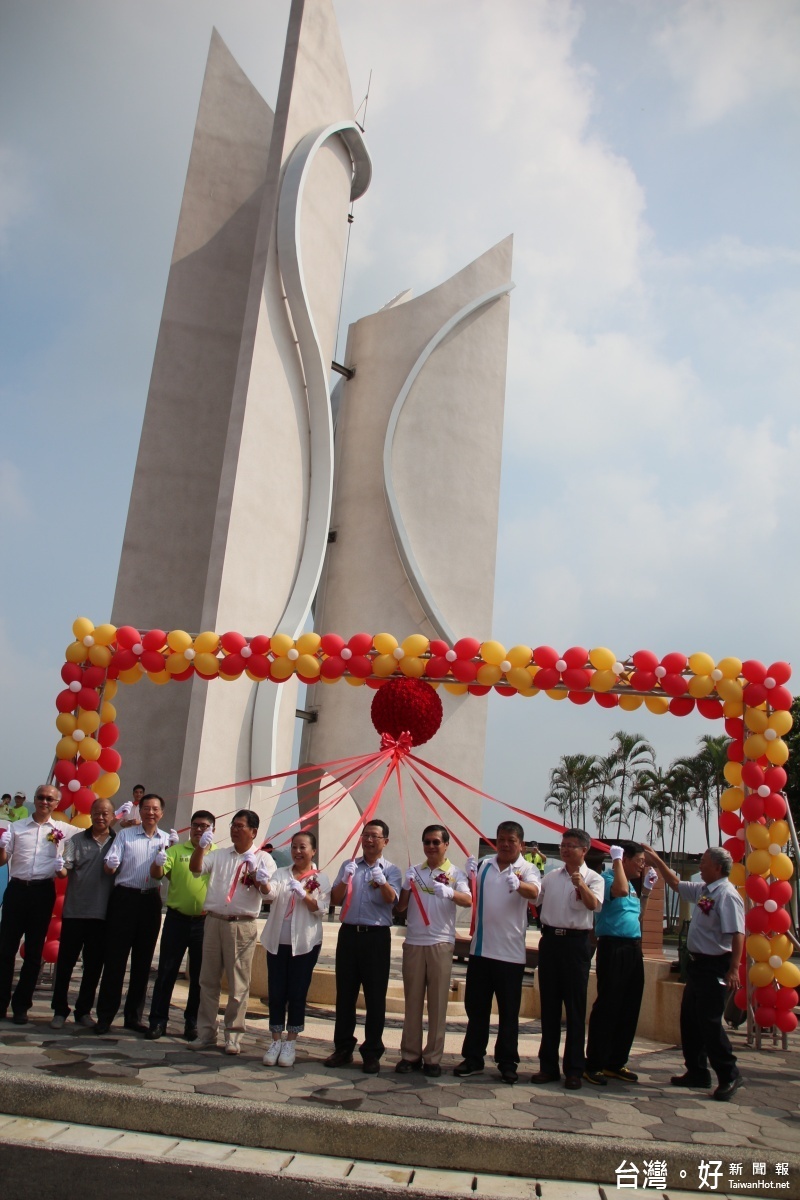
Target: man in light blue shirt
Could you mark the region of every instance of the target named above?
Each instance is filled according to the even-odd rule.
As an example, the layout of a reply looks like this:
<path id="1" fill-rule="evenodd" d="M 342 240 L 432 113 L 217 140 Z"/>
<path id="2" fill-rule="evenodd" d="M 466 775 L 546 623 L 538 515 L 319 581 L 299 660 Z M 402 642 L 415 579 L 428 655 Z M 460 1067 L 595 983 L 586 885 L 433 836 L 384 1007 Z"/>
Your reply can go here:
<path id="1" fill-rule="evenodd" d="M 590 1016 L 584 1078 L 589 1083 L 605 1086 L 609 1077 L 633 1083 L 638 1082 L 638 1076 L 626 1067 L 636 1030 L 644 987 L 644 970 L 641 943 L 641 909 L 638 889 L 645 869 L 644 847 L 635 841 L 609 847 L 613 866 L 602 874 L 605 889 L 602 907 L 596 918 L 595 929 L 598 941 L 596 963 L 597 997 Z"/>

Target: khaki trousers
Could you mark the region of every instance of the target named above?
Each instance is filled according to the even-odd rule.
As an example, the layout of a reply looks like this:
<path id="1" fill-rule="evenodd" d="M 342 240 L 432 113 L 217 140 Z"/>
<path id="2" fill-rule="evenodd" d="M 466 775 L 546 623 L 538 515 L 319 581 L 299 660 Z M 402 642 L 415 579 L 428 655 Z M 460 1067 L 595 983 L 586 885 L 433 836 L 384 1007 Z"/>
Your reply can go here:
<path id="1" fill-rule="evenodd" d="M 216 1041 L 218 1014 L 222 972 L 226 974 L 228 986 L 228 1000 L 224 1014 L 225 1044 L 238 1045 L 244 1031 L 252 964 L 257 938 L 256 919 L 233 922 L 220 920 L 209 913 L 205 921 L 202 964 L 200 976 L 200 1001 L 198 1017 L 198 1041 Z"/>
<path id="2" fill-rule="evenodd" d="M 402 973 L 405 1001 L 405 1015 L 401 1041 L 401 1058 L 407 1061 L 418 1061 L 421 1057 L 426 1064 L 440 1064 L 444 1049 L 447 1011 L 454 947 L 454 942 L 425 946 L 403 944 Z M 424 1051 L 422 1046 L 423 1026 L 423 1008 L 427 992 L 428 1039 Z"/>

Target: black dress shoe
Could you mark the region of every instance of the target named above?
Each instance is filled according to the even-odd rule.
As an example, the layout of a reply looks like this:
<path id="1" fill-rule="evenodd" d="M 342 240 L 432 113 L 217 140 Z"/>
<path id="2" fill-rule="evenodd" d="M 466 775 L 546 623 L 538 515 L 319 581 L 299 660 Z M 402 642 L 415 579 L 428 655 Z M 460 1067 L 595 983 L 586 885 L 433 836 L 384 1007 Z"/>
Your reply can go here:
<path id="1" fill-rule="evenodd" d="M 567 1076 L 564 1081 L 564 1087 L 568 1090 L 580 1090 L 582 1087 L 582 1079 L 578 1076 Z"/>
<path id="2" fill-rule="evenodd" d="M 531 1076 L 530 1082 L 536 1085 L 547 1084 L 553 1082 L 558 1082 L 560 1079 L 560 1074 L 554 1074 L 540 1070 Z"/>
<path id="3" fill-rule="evenodd" d="M 515 1064 L 498 1064 L 498 1069 L 502 1080 L 507 1084 L 512 1085 L 517 1083 L 518 1079 L 518 1073 Z"/>
<path id="4" fill-rule="evenodd" d="M 30 1022 L 27 1013 L 22 1012 L 20 1013 L 14 1013 L 12 1018 L 14 1025 L 24 1025 Z"/>
<path id="5" fill-rule="evenodd" d="M 409 1060 L 401 1059 L 396 1065 L 395 1072 L 399 1074 L 404 1074 L 423 1069 L 423 1061 L 421 1058 L 417 1060 Z"/>
<path id="6" fill-rule="evenodd" d="M 725 1083 L 720 1083 L 713 1094 L 713 1098 L 718 1101 L 729 1101 L 737 1090 L 743 1085 L 742 1075 L 738 1074 L 733 1079 Z"/>
<path id="7" fill-rule="evenodd" d="M 196 1026 L 186 1025 L 184 1029 L 184 1039 L 188 1042 L 193 1042 L 197 1040 L 198 1036 L 198 1031 Z"/>
<path id="8" fill-rule="evenodd" d="M 338 1050 L 331 1054 L 328 1058 L 324 1060 L 324 1066 L 332 1068 L 340 1067 L 348 1064 L 353 1061 L 353 1054 L 352 1050 Z"/>
<path id="9" fill-rule="evenodd" d="M 363 1059 L 362 1064 L 362 1072 L 366 1074 L 378 1074 L 380 1070 L 380 1061 L 376 1058 L 370 1058 L 368 1057 Z"/>
<path id="10" fill-rule="evenodd" d="M 136 1021 L 132 1021 L 124 1020 L 124 1028 L 129 1031 L 146 1034 L 149 1034 L 149 1027 L 143 1023 Z"/>
<path id="11" fill-rule="evenodd" d="M 485 1065 L 481 1062 L 465 1059 L 453 1069 L 453 1075 L 464 1078 L 477 1074 L 482 1073 Z"/>
<path id="12" fill-rule="evenodd" d="M 583 1079 L 592 1084 L 598 1086 L 607 1086 L 607 1078 L 603 1072 L 586 1069 L 583 1074 Z"/>
<path id="13" fill-rule="evenodd" d="M 433 1063 L 431 1064 L 423 1064 L 422 1069 L 423 1075 L 430 1078 L 437 1078 L 441 1076 L 442 1071 L 441 1064 Z"/>
<path id="14" fill-rule="evenodd" d="M 145 1036 L 146 1040 L 157 1040 L 166 1034 L 166 1025 L 161 1023 L 154 1025 L 147 1029 Z"/>
<path id="15" fill-rule="evenodd" d="M 711 1087 L 711 1077 L 709 1072 L 695 1074 L 687 1072 L 682 1075 L 671 1077 L 670 1082 L 672 1086 L 686 1088 L 707 1089 Z"/>
<path id="16" fill-rule="evenodd" d="M 111 1027 L 111 1023 L 102 1019 L 97 1021 L 94 1027 L 94 1033 L 99 1036 L 102 1036 L 110 1032 Z"/>

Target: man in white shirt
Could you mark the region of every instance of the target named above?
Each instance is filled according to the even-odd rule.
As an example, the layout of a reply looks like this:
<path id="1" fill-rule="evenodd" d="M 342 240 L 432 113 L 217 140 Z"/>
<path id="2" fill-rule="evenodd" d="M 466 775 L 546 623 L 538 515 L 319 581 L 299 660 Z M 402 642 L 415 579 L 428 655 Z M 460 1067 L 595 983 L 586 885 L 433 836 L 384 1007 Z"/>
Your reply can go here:
<path id="1" fill-rule="evenodd" d="M 499 1028 L 494 1050 L 494 1058 L 504 1082 L 513 1084 L 517 1082 L 519 1013 L 526 956 L 527 905 L 539 896 L 540 874 L 536 866 L 524 860 L 524 831 L 517 822 L 509 821 L 499 824 L 496 835 L 497 854 L 479 861 L 469 858 L 465 868 L 475 879 L 475 925 L 466 977 L 465 1001 L 468 1023 L 462 1047 L 463 1060 L 454 1070 L 455 1075 L 463 1078 L 482 1072 L 488 1043 L 493 997 L 497 999 Z"/>
<path id="2" fill-rule="evenodd" d="M 3 900 L 0 924 L 0 1018 L 5 1018 L 10 1003 L 15 1024 L 26 1025 L 41 964 L 42 951 L 55 900 L 55 874 L 64 867 L 61 846 L 65 836 L 71 836 L 77 830 L 52 819 L 52 814 L 61 799 L 58 787 L 41 784 L 35 791 L 33 816 L 14 821 L 0 836 L 0 867 L 9 861 L 9 881 Z M 23 937 L 25 941 L 25 954 L 17 985 L 12 994 L 12 985 L 16 955 Z"/>
<path id="3" fill-rule="evenodd" d="M 396 911 L 408 913 L 402 968 L 405 1004 L 404 1024 L 401 1040 L 401 1060 L 394 1068 L 399 1075 L 420 1069 L 429 1077 L 440 1077 L 455 937 L 456 907 L 469 908 L 472 902 L 468 881 L 465 874 L 453 866 L 448 857 L 450 837 L 448 830 L 443 825 L 429 825 L 421 836 L 426 863 L 409 867 Z M 423 1006 L 427 992 L 428 1036 L 424 1051 L 422 1044 Z"/>
<path id="4" fill-rule="evenodd" d="M 605 884 L 600 875 L 586 867 L 584 859 L 591 845 L 591 837 L 581 829 L 566 829 L 562 835 L 560 854 L 563 866 L 548 873 L 542 881 L 539 905 L 542 934 L 539 946 L 539 985 L 541 1001 L 541 1040 L 539 1054 L 540 1069 L 530 1080 L 536 1085 L 560 1080 L 559 1057 L 562 1004 L 566 1012 L 566 1037 L 563 1060 L 566 1089 L 580 1090 L 585 1067 L 584 1050 L 587 988 L 592 954 L 590 935 L 595 914 L 602 906 Z"/>
<path id="5" fill-rule="evenodd" d="M 197 1039 L 192 1045 L 197 1050 L 211 1049 L 217 1045 L 219 1003 L 223 970 L 227 978 L 228 998 L 224 1015 L 225 1053 L 239 1055 L 245 1026 L 252 963 L 257 939 L 257 918 L 261 910 L 262 896 L 268 895 L 270 879 L 277 866 L 269 853 L 253 849 L 259 826 L 258 813 L 244 809 L 235 813 L 230 826 L 231 846 L 209 850 L 214 834 L 212 829 L 206 830 L 192 854 L 189 865 L 192 875 L 209 875 L 205 904 L 206 920 L 204 926 Z"/>

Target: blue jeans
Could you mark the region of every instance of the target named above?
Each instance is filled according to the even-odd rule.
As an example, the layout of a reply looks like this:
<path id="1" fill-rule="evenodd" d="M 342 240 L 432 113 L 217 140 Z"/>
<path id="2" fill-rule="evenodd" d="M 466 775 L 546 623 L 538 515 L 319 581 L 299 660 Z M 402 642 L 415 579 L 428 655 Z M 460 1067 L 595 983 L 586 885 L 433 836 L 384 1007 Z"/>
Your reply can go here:
<path id="1" fill-rule="evenodd" d="M 288 1033 L 299 1033 L 304 1029 L 306 999 L 312 976 L 321 948 L 321 942 L 304 955 L 293 955 L 291 945 L 279 945 L 276 955 L 267 952 L 269 1021 L 271 1031 L 282 1031 L 285 1027 Z"/>

